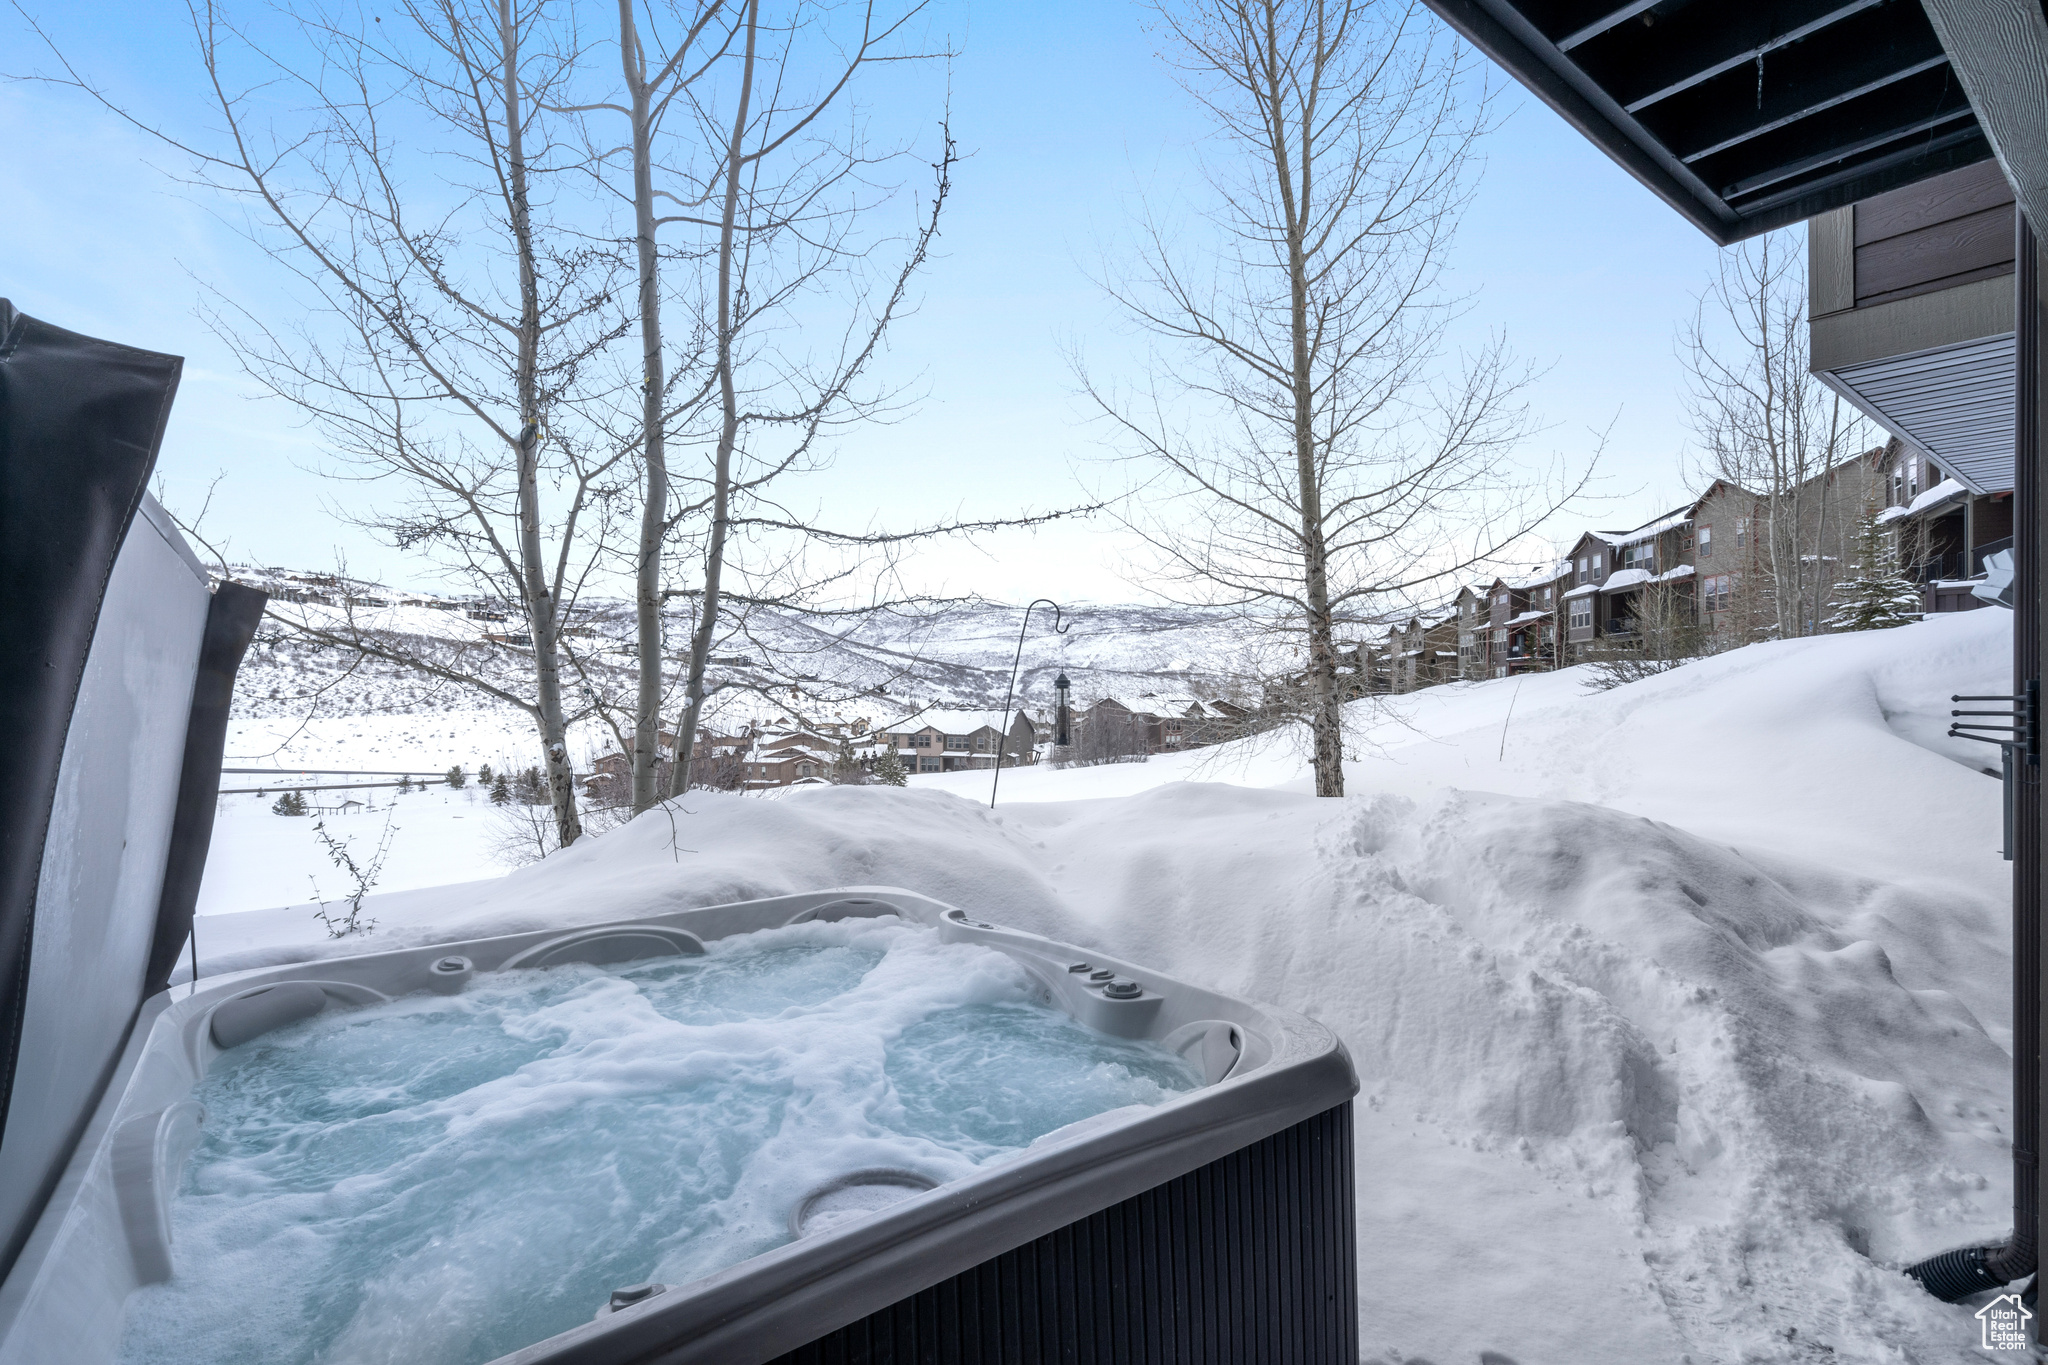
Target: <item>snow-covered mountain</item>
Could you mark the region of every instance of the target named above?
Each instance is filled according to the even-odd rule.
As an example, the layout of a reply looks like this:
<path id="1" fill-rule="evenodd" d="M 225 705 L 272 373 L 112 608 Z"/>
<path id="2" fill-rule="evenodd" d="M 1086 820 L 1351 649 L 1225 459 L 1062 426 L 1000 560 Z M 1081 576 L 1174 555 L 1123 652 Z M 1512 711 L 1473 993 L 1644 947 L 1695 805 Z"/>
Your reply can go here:
<path id="1" fill-rule="evenodd" d="M 728 728 L 825 720 L 879 726 L 924 709 L 993 710 L 1003 706 L 1024 633 L 1013 704 L 1042 714 L 1054 701 L 1053 680 L 1064 671 L 1080 706 L 1102 697 L 1189 696 L 1256 700 L 1258 682 L 1286 653 L 1225 613 L 1173 607 L 1088 606 L 1055 618 L 1052 611 L 991 604 L 961 604 L 918 613 L 887 611 L 844 616 L 755 609 L 733 621 L 713 650 L 711 723 Z M 450 655 L 516 695 L 530 692 L 530 673 L 517 613 L 492 603 L 282 569 L 241 568 L 236 578 L 272 593 L 272 620 L 245 661 L 238 680 L 230 749 L 234 757 L 363 767 L 395 764 L 435 766 L 522 754 L 531 744 L 532 724 L 519 709 L 455 681 L 302 639 L 287 624 L 362 629 Z M 630 694 L 636 672 L 630 604 L 585 600 L 575 613 L 571 709 Z M 612 743 L 610 728 L 594 717 L 574 729 L 579 760 Z M 680 653 L 694 621 L 680 610 L 669 619 L 667 636 Z M 369 717 L 410 718 L 411 725 L 357 725 Z"/>

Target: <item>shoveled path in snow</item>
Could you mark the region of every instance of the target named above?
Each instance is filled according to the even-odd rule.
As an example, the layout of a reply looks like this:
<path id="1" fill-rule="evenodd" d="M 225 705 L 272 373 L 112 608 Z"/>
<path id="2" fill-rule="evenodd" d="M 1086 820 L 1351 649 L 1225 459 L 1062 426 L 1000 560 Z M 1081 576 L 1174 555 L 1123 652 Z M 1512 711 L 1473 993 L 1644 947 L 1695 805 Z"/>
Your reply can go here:
<path id="1" fill-rule="evenodd" d="M 1362 1336 L 1368 1361 L 1420 1363 L 1950 1361 L 1981 1359 L 1968 1310 L 1934 1304 L 1896 1272 L 1902 1262 L 1972 1237 L 2000 1236 L 2007 1221 L 2007 897 L 1995 784 L 1943 730 L 1948 693 L 1999 690 L 2009 617 L 1986 611 L 1889 632 L 1751 647 L 1616 692 L 1587 696 L 1576 673 L 1446 688 L 1356 709 L 1358 750 L 1342 803 L 1308 796 L 1299 757 L 1277 739 L 1120 768 L 1006 773 L 997 811 L 970 774 L 927 780 L 908 790 L 832 788 L 771 802 L 700 795 L 504 878 L 377 897 L 372 940 L 312 941 L 301 909 L 208 917 L 200 938 L 206 971 L 445 937 L 565 924 L 831 885 L 891 884 L 1323 1018 L 1346 1039 L 1365 1083 L 1358 1109 Z"/>

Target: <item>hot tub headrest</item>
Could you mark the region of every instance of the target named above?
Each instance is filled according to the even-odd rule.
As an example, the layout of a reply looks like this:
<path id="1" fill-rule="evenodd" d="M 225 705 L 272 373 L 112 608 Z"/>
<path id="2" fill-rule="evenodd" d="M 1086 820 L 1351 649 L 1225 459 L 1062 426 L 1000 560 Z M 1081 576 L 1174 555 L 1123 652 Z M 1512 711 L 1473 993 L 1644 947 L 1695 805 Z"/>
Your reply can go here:
<path id="1" fill-rule="evenodd" d="M 213 1011 L 210 1020 L 210 1032 L 215 1045 L 227 1050 L 289 1023 L 318 1014 L 327 1006 L 327 994 L 318 984 L 303 981 L 279 983 L 227 1001 Z"/>

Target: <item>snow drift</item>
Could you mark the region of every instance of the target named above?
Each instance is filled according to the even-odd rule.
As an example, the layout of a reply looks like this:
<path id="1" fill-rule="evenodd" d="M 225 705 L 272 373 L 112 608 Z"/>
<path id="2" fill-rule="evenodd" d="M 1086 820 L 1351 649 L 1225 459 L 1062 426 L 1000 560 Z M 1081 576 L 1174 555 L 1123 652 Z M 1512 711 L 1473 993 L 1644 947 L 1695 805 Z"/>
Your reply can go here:
<path id="1" fill-rule="evenodd" d="M 1313 799 L 1293 749 L 1273 741 L 1116 768 L 1006 773 L 1000 810 L 961 797 L 987 790 L 964 774 L 919 789 L 814 789 L 776 802 L 698 795 L 503 879 L 377 897 L 373 939 L 324 943 L 303 908 L 206 918 L 199 934 L 205 972 L 432 939 L 553 926 L 843 884 L 900 884 L 1009 924 L 1135 958 L 1204 984 L 1303 1010 L 1343 1036 L 1366 1083 L 1358 1108 L 1362 1327 L 1367 1359 L 1389 1362 L 1934 1361 L 1981 1359 L 1968 1309 L 1932 1302 L 1897 1268 L 1944 1245 L 2002 1236 L 2008 1220 L 2008 892 L 1989 748 L 1943 739 L 1949 693 L 1998 691 L 2007 673 L 2009 616 L 1988 610 L 1893 631 L 1755 646 L 1609 693 L 1589 694 L 1576 670 L 1357 704 L 1349 800 Z"/>

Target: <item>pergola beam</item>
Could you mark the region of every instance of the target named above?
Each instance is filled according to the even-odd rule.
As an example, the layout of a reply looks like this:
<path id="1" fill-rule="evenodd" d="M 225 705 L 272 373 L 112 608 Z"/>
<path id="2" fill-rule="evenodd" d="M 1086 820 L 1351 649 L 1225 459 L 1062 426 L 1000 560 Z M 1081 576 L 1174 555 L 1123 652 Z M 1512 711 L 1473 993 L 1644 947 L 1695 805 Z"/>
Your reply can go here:
<path id="1" fill-rule="evenodd" d="M 1565 52 L 1654 7 L 1661 0 L 1632 0 L 1626 4 L 1568 34 L 1556 42 L 1559 50 Z"/>
<path id="2" fill-rule="evenodd" d="M 1427 0 L 1427 5 L 1644 184 L 1719 243 L 1726 244 L 1981 159 L 1988 153 L 1958 82 L 1948 81 L 1933 32 L 1917 6 L 1901 0 L 1772 0 L 1766 4 L 1708 2 L 1671 7 L 1669 14 L 1633 0 Z"/>
<path id="3" fill-rule="evenodd" d="M 1724 49 L 1718 57 L 1695 69 L 1669 78 L 1660 86 L 1625 103 L 1626 112 L 1635 114 L 1718 75 L 1766 56 L 1773 51 L 1818 33 L 1830 26 L 1880 4 L 1885 0 L 1847 0 L 1785 31 L 1758 42 L 1743 43 L 1733 51 Z M 1741 13 L 1714 6 L 1716 13 Z"/>
<path id="4" fill-rule="evenodd" d="M 1946 64 L 1946 56 L 1937 55 L 1900 69 L 1886 72 L 1874 78 L 1840 91 L 1809 98 L 1789 111 L 1772 116 L 1695 151 L 1680 153 L 1680 159 L 1690 164 L 1886 87 L 1913 76 Z"/>

